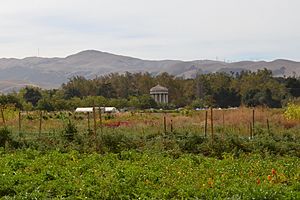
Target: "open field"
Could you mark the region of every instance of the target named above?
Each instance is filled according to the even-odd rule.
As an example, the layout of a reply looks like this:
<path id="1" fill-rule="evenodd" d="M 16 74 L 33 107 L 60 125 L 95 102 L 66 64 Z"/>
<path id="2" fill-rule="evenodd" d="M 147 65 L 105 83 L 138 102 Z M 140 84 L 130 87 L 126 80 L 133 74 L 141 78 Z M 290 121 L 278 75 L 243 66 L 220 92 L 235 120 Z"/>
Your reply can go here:
<path id="1" fill-rule="evenodd" d="M 5 124 L 7 128 L 0 129 L 0 197 L 7 199 L 45 199 L 49 198 L 70 199 L 189 199 L 300 199 L 300 121 L 287 119 L 284 115 L 284 110 L 278 109 L 257 108 L 254 112 L 254 128 L 253 124 L 253 110 L 246 108 L 227 110 L 213 110 L 213 133 L 211 129 L 211 118 L 210 111 L 207 112 L 207 126 L 206 124 L 206 111 L 193 111 L 185 110 L 166 113 L 152 112 L 131 112 L 112 114 L 101 114 L 101 124 L 99 114 L 95 112 L 96 126 L 91 112 L 89 120 L 86 114 L 74 114 L 70 112 L 43 113 L 35 112 L 22 113 L 19 121 L 19 112 L 11 109 L 4 110 Z"/>

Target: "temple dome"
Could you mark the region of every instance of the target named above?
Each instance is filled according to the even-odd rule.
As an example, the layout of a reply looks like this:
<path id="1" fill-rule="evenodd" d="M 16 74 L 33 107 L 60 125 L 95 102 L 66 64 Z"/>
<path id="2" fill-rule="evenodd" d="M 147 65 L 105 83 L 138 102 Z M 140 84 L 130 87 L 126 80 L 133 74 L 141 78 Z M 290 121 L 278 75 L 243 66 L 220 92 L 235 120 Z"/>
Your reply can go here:
<path id="1" fill-rule="evenodd" d="M 159 85 L 155 85 L 157 86 L 151 88 L 150 91 L 150 93 L 159 93 L 159 92 L 163 93 L 167 93 L 168 91 L 168 89 L 167 88 L 162 86 L 158 84 Z"/>

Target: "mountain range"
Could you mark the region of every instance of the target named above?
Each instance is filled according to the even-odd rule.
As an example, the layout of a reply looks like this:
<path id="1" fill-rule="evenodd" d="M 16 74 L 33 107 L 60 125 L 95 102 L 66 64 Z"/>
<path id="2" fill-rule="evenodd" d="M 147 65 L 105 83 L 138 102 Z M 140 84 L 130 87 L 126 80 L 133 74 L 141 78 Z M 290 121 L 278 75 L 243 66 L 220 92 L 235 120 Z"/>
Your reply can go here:
<path id="1" fill-rule="evenodd" d="M 155 75 L 166 72 L 175 76 L 187 78 L 191 78 L 195 77 L 197 73 L 202 73 L 225 72 L 229 73 L 234 72 L 240 72 L 244 70 L 257 71 L 255 70 L 266 68 L 273 71 L 274 76 L 300 76 L 300 62 L 280 59 L 269 62 L 263 61 L 246 61 L 229 63 L 220 61 L 206 60 L 185 61 L 177 60 L 144 60 L 136 58 L 108 53 L 94 50 L 87 50 L 62 58 L 54 57 L 56 58 L 28 57 L 23 59 L 9 58 L 4 58 L 0 59 L 0 92 L 5 93 L 22 88 L 27 85 L 37 86 L 43 88 L 58 88 L 70 78 L 74 76 L 83 76 L 87 78 L 91 78 L 112 73 L 137 72 L 148 72 Z"/>

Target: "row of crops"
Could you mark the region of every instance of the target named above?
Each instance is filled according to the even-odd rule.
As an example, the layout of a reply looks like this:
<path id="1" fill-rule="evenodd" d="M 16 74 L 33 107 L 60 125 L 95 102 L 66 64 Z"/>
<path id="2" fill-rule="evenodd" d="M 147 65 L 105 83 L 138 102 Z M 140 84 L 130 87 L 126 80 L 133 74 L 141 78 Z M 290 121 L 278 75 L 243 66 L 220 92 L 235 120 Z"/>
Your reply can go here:
<path id="1" fill-rule="evenodd" d="M 211 158 L 193 154 L 184 154 L 175 159 L 164 152 L 153 152 L 123 151 L 117 154 L 112 153 L 100 154 L 95 153 L 83 154 L 76 151 L 65 153 L 54 151 L 43 153 L 33 150 L 17 151 L 13 153 L 5 153 L 2 149 L 0 160 L 0 196 L 6 199 L 14 198 L 19 199 L 49 199 L 53 198 L 64 199 L 178 199 L 183 199 L 207 199 L 300 199 L 300 183 L 299 158 L 284 156 L 276 156 L 253 154 L 245 154 L 235 157 L 230 154 L 224 154 L 222 159 Z"/>

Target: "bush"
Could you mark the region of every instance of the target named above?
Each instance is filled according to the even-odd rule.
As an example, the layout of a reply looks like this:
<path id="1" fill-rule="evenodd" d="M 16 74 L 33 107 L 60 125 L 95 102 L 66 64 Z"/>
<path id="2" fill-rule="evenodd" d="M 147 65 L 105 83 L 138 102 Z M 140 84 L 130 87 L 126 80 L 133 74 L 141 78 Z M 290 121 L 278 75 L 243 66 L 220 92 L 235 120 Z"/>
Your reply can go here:
<path id="1" fill-rule="evenodd" d="M 73 141 L 74 139 L 75 134 L 78 132 L 76 125 L 69 120 L 63 132 L 64 136 L 64 138 L 68 140 L 69 141 Z"/>
<path id="2" fill-rule="evenodd" d="M 104 117 L 105 120 L 110 120 L 115 118 L 114 115 L 110 114 L 106 115 Z"/>
<path id="3" fill-rule="evenodd" d="M 0 130 L 0 147 L 5 147 L 6 142 L 8 142 L 12 141 L 11 137 L 11 133 L 6 127 L 1 129 Z"/>
<path id="4" fill-rule="evenodd" d="M 296 105 L 296 104 L 289 103 L 286 110 L 284 114 L 287 119 L 294 120 L 300 120 L 300 105 Z"/>
<path id="5" fill-rule="evenodd" d="M 109 134 L 104 134 L 100 136 L 102 151 L 107 152 L 105 151 L 116 153 L 118 153 L 124 150 L 132 149 L 136 149 L 137 147 L 134 138 L 131 138 L 125 135 L 126 134 L 118 133 L 113 134 L 107 133 Z"/>

